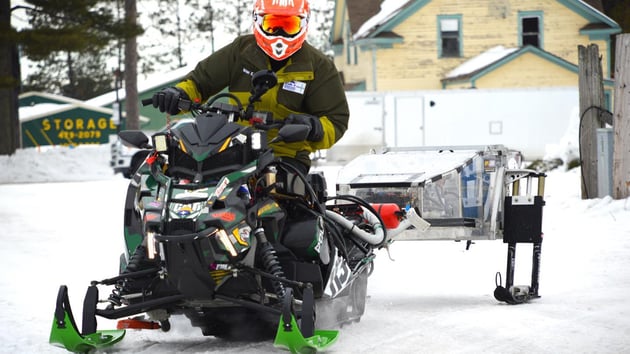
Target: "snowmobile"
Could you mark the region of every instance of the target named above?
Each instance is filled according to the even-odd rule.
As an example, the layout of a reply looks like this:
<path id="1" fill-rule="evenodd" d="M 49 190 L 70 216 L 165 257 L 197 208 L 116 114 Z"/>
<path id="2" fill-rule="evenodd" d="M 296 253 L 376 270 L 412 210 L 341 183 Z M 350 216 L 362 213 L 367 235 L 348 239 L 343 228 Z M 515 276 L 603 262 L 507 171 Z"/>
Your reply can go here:
<path id="1" fill-rule="evenodd" d="M 179 108 L 193 113 L 193 118 L 181 120 L 150 138 L 140 131 L 121 131 L 118 136 L 130 145 L 150 151 L 146 159 L 133 175 L 128 188 L 124 214 L 125 251 L 120 258 L 119 275 L 90 283 L 83 304 L 82 330 L 78 330 L 70 305 L 67 286 L 59 288 L 50 342 L 74 352 L 83 352 L 112 345 L 122 339 L 127 328 L 158 328 L 169 331 L 171 315 L 183 315 L 205 335 L 238 340 L 274 339 L 274 345 L 295 352 L 315 352 L 329 347 L 338 337 L 338 329 L 321 329 L 360 320 L 365 310 L 367 280 L 373 268 L 375 250 L 385 245 L 392 236 L 422 222 L 414 210 L 406 211 L 394 205 L 376 207 L 353 195 L 327 197 L 325 179 L 321 173 L 304 174 L 275 156 L 266 136 L 270 130 L 277 129 L 277 136 L 270 141 L 292 142 L 305 140 L 310 127 L 273 120 L 271 113 L 255 111 L 254 104 L 267 90 L 277 84 L 277 78 L 271 70 L 252 74 L 252 91 L 246 108 L 233 94 L 223 93 L 202 104 L 179 99 Z M 109 319 L 121 319 L 116 330 L 97 330 L 97 316 Z M 99 287 L 109 287 L 107 299 L 99 300 Z"/>

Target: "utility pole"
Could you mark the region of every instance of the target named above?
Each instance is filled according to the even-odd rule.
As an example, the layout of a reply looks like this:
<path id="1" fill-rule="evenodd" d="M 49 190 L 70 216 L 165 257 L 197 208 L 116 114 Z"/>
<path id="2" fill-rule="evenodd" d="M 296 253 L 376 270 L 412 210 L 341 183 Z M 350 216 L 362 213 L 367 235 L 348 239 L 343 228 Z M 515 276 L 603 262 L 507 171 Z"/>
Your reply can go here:
<path id="1" fill-rule="evenodd" d="M 578 46 L 579 80 L 579 105 L 580 109 L 579 136 L 579 146 L 581 165 L 582 182 L 581 187 L 582 199 L 588 199 L 597 197 L 598 186 L 597 173 L 597 154 L 596 133 L 598 128 L 604 128 L 604 123 L 600 118 L 605 109 L 601 60 L 599 56 L 598 47 L 596 44 L 590 44 L 588 47 Z"/>
<path id="2" fill-rule="evenodd" d="M 614 148 L 613 149 L 613 184 L 612 193 L 614 199 L 619 199 L 628 198 L 630 194 L 630 34 L 621 34 L 616 36 L 615 79 L 615 85 L 613 125 Z"/>

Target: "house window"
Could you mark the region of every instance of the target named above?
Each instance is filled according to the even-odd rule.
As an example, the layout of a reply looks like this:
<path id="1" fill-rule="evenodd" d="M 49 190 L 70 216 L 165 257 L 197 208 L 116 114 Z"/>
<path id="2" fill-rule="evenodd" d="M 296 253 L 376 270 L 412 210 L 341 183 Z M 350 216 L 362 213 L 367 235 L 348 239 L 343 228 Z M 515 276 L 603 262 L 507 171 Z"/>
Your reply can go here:
<path id="1" fill-rule="evenodd" d="M 537 47 L 542 48 L 542 13 L 538 12 L 523 12 L 519 14 L 519 21 L 520 43 L 521 46 L 531 45 Z"/>
<path id="2" fill-rule="evenodd" d="M 461 57 L 461 16 L 438 16 L 439 50 L 439 57 Z"/>
<path id="3" fill-rule="evenodd" d="M 540 33 L 539 26 L 539 19 L 536 17 L 527 17 L 522 19 L 522 26 L 523 30 L 522 35 L 522 42 L 523 46 L 527 45 L 531 45 L 539 48 L 540 43 L 539 38 Z"/>

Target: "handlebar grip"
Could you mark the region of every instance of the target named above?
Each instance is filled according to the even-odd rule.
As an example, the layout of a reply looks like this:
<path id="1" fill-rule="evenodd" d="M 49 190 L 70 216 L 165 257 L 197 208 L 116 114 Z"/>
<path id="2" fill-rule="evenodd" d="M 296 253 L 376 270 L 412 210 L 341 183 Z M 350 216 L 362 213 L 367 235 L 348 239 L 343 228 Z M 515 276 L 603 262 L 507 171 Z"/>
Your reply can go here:
<path id="1" fill-rule="evenodd" d="M 187 100 L 182 98 L 179 98 L 178 101 L 178 108 L 182 111 L 189 111 L 192 109 L 193 103 L 191 100 Z"/>
<path id="2" fill-rule="evenodd" d="M 152 104 L 152 98 L 149 98 L 141 100 L 141 102 L 143 106 L 147 106 Z"/>

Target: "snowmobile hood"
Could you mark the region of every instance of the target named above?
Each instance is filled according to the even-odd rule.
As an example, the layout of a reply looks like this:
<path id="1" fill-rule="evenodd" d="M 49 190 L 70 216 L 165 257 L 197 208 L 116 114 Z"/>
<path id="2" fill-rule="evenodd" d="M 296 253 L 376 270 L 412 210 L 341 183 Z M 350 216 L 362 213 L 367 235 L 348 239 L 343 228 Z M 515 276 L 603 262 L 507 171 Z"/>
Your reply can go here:
<path id="1" fill-rule="evenodd" d="M 195 120 L 183 122 L 174 126 L 172 130 L 175 136 L 179 139 L 180 149 L 192 157 L 197 161 L 201 161 L 217 152 L 221 151 L 227 147 L 230 142 L 230 138 L 237 134 L 243 127 L 237 124 L 229 122 L 224 116 L 209 113 L 198 116 Z"/>

